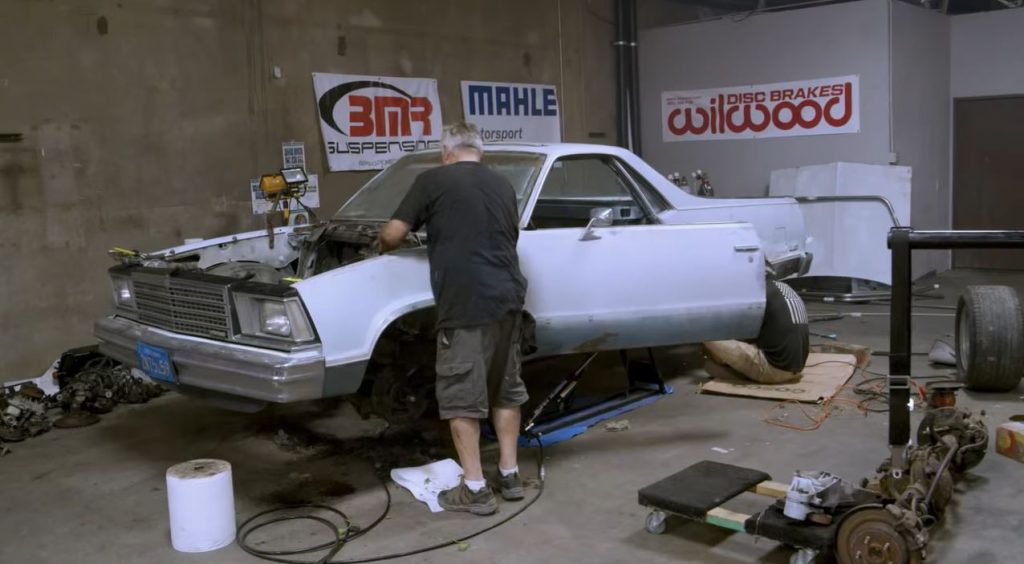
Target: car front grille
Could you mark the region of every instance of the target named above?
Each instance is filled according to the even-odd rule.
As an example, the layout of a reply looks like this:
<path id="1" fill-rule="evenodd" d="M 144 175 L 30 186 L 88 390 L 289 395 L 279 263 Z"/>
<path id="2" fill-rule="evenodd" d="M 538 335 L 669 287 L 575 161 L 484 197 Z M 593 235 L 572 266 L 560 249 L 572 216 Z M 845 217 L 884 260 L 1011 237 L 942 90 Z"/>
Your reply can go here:
<path id="1" fill-rule="evenodd" d="M 231 334 L 231 316 L 229 306 L 227 285 L 179 278 L 171 276 L 136 273 L 131 277 L 139 322 L 176 332 L 212 338 L 228 338 Z"/>

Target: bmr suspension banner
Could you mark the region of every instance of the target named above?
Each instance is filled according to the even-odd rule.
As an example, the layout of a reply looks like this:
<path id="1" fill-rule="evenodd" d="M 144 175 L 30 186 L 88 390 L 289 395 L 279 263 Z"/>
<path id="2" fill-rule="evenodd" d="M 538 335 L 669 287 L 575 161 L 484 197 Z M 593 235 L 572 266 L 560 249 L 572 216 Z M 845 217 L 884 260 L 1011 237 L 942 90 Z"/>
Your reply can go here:
<path id="1" fill-rule="evenodd" d="M 662 92 L 662 122 L 663 140 L 667 142 L 727 139 L 741 139 L 852 133 L 860 132 L 859 97 L 859 77 L 849 76 L 750 86 L 744 86 L 688 91 Z"/>
<path id="2" fill-rule="evenodd" d="M 561 138 L 560 114 L 554 85 L 461 81 L 464 117 L 466 121 L 477 125 L 485 142 L 559 142 Z"/>
<path id="3" fill-rule="evenodd" d="M 422 78 L 405 78 L 314 73 L 313 81 L 322 134 L 330 170 L 334 171 L 383 169 L 405 154 L 438 144 L 442 131 L 441 109 L 435 80 Z"/>

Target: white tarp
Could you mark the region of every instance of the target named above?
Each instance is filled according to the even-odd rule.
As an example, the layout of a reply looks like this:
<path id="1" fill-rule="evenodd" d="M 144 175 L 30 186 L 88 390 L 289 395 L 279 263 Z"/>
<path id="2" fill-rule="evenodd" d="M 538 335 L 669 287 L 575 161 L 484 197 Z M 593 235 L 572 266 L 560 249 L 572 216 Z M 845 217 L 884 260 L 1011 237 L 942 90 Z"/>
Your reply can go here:
<path id="1" fill-rule="evenodd" d="M 322 135 L 330 171 L 383 169 L 405 154 L 437 144 L 442 133 L 441 105 L 438 96 L 436 80 L 425 78 L 409 78 L 313 73 L 314 88 Z"/>
<path id="2" fill-rule="evenodd" d="M 561 141 L 561 124 L 555 86 L 550 85 L 491 82 L 461 81 L 464 119 L 478 126 L 485 142 L 535 142 L 544 143 Z"/>
<path id="3" fill-rule="evenodd" d="M 699 90 L 667 91 L 661 95 L 663 142 L 763 138 L 860 132 L 859 95 L 859 76 L 847 76 L 758 85 L 749 85 Z"/>
<path id="4" fill-rule="evenodd" d="M 856 278 L 891 284 L 891 256 L 887 246 L 887 236 L 893 224 L 890 214 L 879 201 L 867 202 L 805 203 L 801 205 L 808 239 L 807 250 L 814 254 L 809 276 L 834 276 Z M 875 195 L 884 197 L 890 201 L 901 226 L 910 224 L 912 171 L 911 167 L 839 162 L 772 171 L 768 194 L 772 196 L 842 196 Z"/>
<path id="5" fill-rule="evenodd" d="M 444 510 L 438 503 L 438 496 L 441 491 L 453 488 L 459 485 L 463 472 L 460 466 L 453 460 L 449 458 L 418 467 L 398 468 L 391 470 L 390 475 L 393 481 L 400 486 L 409 490 L 416 499 L 427 504 L 431 512 L 437 513 Z"/>

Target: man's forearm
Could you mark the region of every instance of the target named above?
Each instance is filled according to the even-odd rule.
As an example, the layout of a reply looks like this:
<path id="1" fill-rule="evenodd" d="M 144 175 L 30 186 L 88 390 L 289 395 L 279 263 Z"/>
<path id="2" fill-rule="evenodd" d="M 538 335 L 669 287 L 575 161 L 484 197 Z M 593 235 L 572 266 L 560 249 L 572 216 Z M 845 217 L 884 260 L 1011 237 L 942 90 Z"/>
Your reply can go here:
<path id="1" fill-rule="evenodd" d="M 379 243 L 381 252 L 388 252 L 399 248 L 412 227 L 400 220 L 392 219 L 381 230 L 379 237 Z"/>

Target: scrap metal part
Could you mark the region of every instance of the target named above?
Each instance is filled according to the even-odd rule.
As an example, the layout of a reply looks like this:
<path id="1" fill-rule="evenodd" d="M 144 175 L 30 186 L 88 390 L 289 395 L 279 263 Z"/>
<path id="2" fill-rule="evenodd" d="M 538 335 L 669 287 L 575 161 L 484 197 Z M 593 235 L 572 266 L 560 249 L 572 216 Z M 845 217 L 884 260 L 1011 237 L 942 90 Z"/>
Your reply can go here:
<path id="1" fill-rule="evenodd" d="M 162 388 L 133 375 L 129 369 L 113 360 L 104 357 L 91 361 L 77 374 L 63 385 L 57 397 L 65 411 L 71 412 L 84 410 L 93 413 L 101 414 L 110 412 L 118 403 L 144 403 L 162 393 Z"/>
<path id="2" fill-rule="evenodd" d="M 787 493 L 784 514 L 789 518 L 802 521 L 807 519 L 813 514 L 818 513 L 831 514 L 838 506 L 852 501 L 854 486 L 835 475 L 824 471 L 803 473 L 796 471 Z"/>
<path id="3" fill-rule="evenodd" d="M 73 410 L 54 421 L 53 426 L 62 429 L 85 427 L 99 422 L 100 418 L 98 415 L 81 410 Z"/>
<path id="4" fill-rule="evenodd" d="M 5 392 L 0 399 L 0 440 L 7 442 L 15 442 L 44 433 L 50 429 L 52 423 L 47 415 L 47 405 L 45 393 L 33 383 L 29 382 L 20 386 L 17 390 L 10 393 Z"/>
<path id="5" fill-rule="evenodd" d="M 162 388 L 132 374 L 130 370 L 114 360 L 99 354 L 94 346 L 69 350 L 62 356 L 55 373 L 61 390 L 57 393 L 49 396 L 31 381 L 15 387 L 0 387 L 0 442 L 15 442 L 47 432 L 53 427 L 68 428 L 90 425 L 99 421 L 98 413 L 108 413 L 119 403 L 143 403 L 163 393 Z M 56 418 L 57 410 L 62 410 L 65 414 Z M 0 455 L 7 451 L 1 446 Z"/>
<path id="6" fill-rule="evenodd" d="M 900 508 L 891 505 L 884 507 L 872 506 L 852 511 L 846 515 L 839 527 L 835 551 L 837 560 L 841 564 L 919 564 L 925 560 L 924 548 L 928 539 L 927 533 L 916 516 Z"/>

